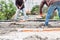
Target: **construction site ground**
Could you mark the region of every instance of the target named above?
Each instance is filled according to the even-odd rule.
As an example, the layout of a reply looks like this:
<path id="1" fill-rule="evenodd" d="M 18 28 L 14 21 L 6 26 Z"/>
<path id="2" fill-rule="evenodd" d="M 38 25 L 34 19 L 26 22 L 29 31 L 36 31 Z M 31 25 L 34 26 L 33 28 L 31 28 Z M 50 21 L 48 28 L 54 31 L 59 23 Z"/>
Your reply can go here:
<path id="1" fill-rule="evenodd" d="M 11 21 L 11 20 L 4 20 L 4 21 L 0 21 L 0 40 L 19 40 L 20 39 L 20 40 L 23 40 L 24 37 L 26 37 L 26 35 L 29 36 L 29 35 L 35 35 L 35 34 L 39 34 L 40 35 L 43 34 L 43 36 L 48 36 L 50 38 L 52 36 L 54 37 L 55 34 L 55 37 L 60 37 L 60 36 L 58 36 L 60 32 L 59 31 L 60 31 L 60 21 L 58 20 L 58 21 L 57 20 L 50 20 L 49 24 L 52 26 L 49 26 L 46 29 L 45 26 L 42 27 L 42 25 L 40 25 L 45 23 L 45 20 L 44 19 L 36 18 L 36 15 L 30 16 L 29 20 L 26 21 L 24 22 L 20 22 L 18 21 L 17 23 L 16 21 Z M 28 32 L 30 33 L 28 34 Z M 32 31 L 32 34 L 31 34 Z M 54 34 L 54 35 L 51 35 Z M 57 32 L 56 31 L 57 30 Z M 38 32 L 36 33 L 36 32 Z M 44 34 L 44 33 L 46 33 Z M 58 34 L 56 35 L 56 34 Z M 35 30 L 35 31 L 34 31 Z M 48 31 L 49 31 L 49 32 Z M 26 34 L 26 35 L 25 35 Z M 28 34 L 28 35 L 27 34 Z M 49 35 L 49 36 L 48 35 Z M 21 37 L 22 36 L 22 37 Z"/>

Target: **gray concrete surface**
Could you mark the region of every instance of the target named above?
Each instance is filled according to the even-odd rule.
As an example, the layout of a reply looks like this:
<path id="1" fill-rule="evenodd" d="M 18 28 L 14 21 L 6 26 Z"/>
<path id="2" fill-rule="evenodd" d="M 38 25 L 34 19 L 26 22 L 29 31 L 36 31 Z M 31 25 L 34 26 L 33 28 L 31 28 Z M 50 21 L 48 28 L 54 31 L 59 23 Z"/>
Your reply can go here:
<path id="1" fill-rule="evenodd" d="M 17 29 L 27 28 L 28 29 L 28 28 L 37 29 L 39 28 L 39 29 L 44 29 L 42 28 L 42 24 L 44 24 L 45 23 L 44 20 L 43 21 L 39 19 L 37 19 L 33 16 L 32 18 L 30 17 L 28 21 L 25 22 L 19 22 L 20 21 L 16 22 L 16 21 L 11 21 L 11 20 L 5 21 L 3 20 L 3 21 L 0 21 L 0 40 L 19 40 L 21 35 L 20 35 L 20 33 L 23 35 L 23 34 L 25 34 L 25 33 L 22 34 L 21 32 L 18 32 L 18 30 Z M 48 28 L 60 28 L 60 21 L 51 21 L 49 22 L 50 26 L 48 26 Z M 23 40 L 28 40 L 28 38 Z M 14 39 L 14 38 L 17 38 L 17 39 Z M 50 40 L 53 40 L 53 39 L 50 39 Z M 57 40 L 57 39 L 54 39 L 54 40 Z M 45 28 L 45 26 L 43 26 Z M 10 37 L 12 37 L 11 39 Z M 38 40 L 40 40 L 39 38 Z M 29 36 L 26 36 L 29 37 Z M 40 38 L 39 36 L 38 37 Z M 40 34 L 40 35 L 42 35 Z M 33 38 L 34 38 L 35 36 Z M 13 38 L 13 37 L 15 37 Z M 11 33 L 12 32 L 12 33 Z M 43 33 L 42 33 L 43 34 Z M 58 34 L 58 33 L 57 33 Z M 60 34 L 60 33 L 59 34 Z M 8 35 L 7 35 L 8 34 Z M 51 34 L 52 35 L 52 34 Z M 19 36 L 20 35 L 20 36 Z M 54 35 L 53 35 L 54 36 Z M 50 37 L 50 36 L 49 36 Z M 56 37 L 56 36 L 55 36 Z M 60 37 L 60 36 L 59 36 Z M 18 39 L 19 38 L 19 39 Z M 37 39 L 37 38 L 36 38 Z M 34 39 L 33 40 L 34 40 Z M 60 40 L 60 39 L 59 40 Z"/>

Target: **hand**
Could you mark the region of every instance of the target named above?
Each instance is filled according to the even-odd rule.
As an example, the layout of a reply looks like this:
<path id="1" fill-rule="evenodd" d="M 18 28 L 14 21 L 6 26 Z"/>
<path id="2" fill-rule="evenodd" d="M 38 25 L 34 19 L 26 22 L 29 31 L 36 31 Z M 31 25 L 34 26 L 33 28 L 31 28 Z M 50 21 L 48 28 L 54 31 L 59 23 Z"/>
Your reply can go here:
<path id="1" fill-rule="evenodd" d="M 25 2 L 27 0 L 22 0 Z"/>
<path id="2" fill-rule="evenodd" d="M 18 8 L 21 9 L 21 7 Z"/>
<path id="3" fill-rule="evenodd" d="M 18 9 L 22 9 L 21 8 L 18 4 L 17 7 Z"/>
<path id="4" fill-rule="evenodd" d="M 40 13 L 41 18 L 43 15 L 43 13 Z"/>
<path id="5" fill-rule="evenodd" d="M 43 18 L 47 17 L 46 16 L 46 13 L 44 13 L 39 15 Z"/>

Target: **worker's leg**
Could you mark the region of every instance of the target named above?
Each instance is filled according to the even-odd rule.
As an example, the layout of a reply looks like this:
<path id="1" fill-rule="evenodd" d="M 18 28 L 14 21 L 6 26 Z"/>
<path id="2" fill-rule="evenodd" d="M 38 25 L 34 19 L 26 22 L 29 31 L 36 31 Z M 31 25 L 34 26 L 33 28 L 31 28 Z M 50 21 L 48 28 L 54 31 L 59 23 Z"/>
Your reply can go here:
<path id="1" fill-rule="evenodd" d="M 45 26 L 48 26 L 49 19 L 53 12 L 56 7 L 52 5 L 49 7 L 49 8 L 47 13 L 45 22 Z"/>
<path id="2" fill-rule="evenodd" d="M 60 19 L 60 6 L 57 6 L 58 11 L 59 21 Z"/>
<path id="3" fill-rule="evenodd" d="M 18 18 L 19 12 L 20 14 L 20 9 L 17 9 L 16 13 L 15 14 L 14 19 L 17 20 Z"/>
<path id="4" fill-rule="evenodd" d="M 25 20 L 29 17 L 26 15 L 26 11 L 24 7 L 22 10 L 24 16 L 23 20 Z"/>

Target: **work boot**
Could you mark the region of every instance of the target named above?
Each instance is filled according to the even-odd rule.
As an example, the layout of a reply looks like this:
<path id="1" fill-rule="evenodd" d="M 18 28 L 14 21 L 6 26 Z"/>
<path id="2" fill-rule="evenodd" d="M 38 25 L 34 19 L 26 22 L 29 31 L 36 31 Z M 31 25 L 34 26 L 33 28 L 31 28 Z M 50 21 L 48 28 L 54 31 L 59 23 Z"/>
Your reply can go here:
<path id="1" fill-rule="evenodd" d="M 37 16 L 36 18 L 38 19 L 42 19 L 42 16 Z"/>
<path id="2" fill-rule="evenodd" d="M 48 26 L 47 26 L 43 23 L 39 25 L 41 26 L 39 27 L 44 28 L 48 28 Z"/>
<path id="3" fill-rule="evenodd" d="M 20 22 L 24 22 L 27 21 L 28 17 L 28 16 L 24 17 L 20 20 Z"/>
<path id="4" fill-rule="evenodd" d="M 47 25 L 46 25 L 43 23 L 39 25 L 41 28 L 49 28 L 53 26 L 49 24 Z"/>

